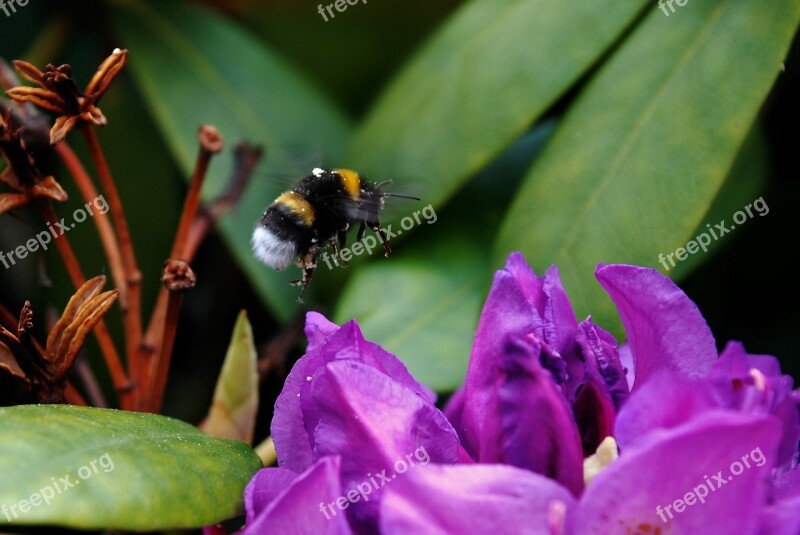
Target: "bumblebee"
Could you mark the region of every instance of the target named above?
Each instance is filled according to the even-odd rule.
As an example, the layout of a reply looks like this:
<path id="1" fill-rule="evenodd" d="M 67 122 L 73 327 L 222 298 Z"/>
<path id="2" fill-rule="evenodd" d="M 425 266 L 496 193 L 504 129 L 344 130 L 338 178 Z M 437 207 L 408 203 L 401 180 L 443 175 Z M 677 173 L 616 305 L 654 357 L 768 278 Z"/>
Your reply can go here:
<path id="1" fill-rule="evenodd" d="M 347 232 L 355 225 L 359 225 L 356 241 L 362 241 L 367 227 L 376 233 L 387 258 L 391 252 L 389 240 L 380 224 L 379 215 L 384 206 L 384 198 L 393 196 L 418 200 L 420 198 L 394 193 L 382 192 L 381 188 L 392 181 L 372 183 L 355 171 L 347 169 L 336 169 L 326 170 L 315 167 L 310 175 L 300 180 L 294 187 L 278 196 L 265 210 L 254 230 L 251 241 L 254 254 L 260 261 L 276 270 L 284 270 L 293 262 L 303 270 L 302 279 L 291 282 L 302 287 L 298 301 L 302 302 L 303 296 L 316 268 L 319 255 L 326 246 L 331 245 L 336 256 L 346 245 Z"/>

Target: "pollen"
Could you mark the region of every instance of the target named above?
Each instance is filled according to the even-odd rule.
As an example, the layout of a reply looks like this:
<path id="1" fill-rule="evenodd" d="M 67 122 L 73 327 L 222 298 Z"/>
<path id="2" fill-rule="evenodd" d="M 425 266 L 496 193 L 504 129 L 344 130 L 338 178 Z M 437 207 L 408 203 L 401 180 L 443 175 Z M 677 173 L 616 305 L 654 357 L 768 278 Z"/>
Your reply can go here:
<path id="1" fill-rule="evenodd" d="M 293 191 L 288 191 L 280 195 L 274 202 L 275 205 L 283 205 L 292 213 L 298 216 L 302 221 L 304 225 L 310 227 L 314 223 L 315 215 L 313 208 L 303 196 Z"/>

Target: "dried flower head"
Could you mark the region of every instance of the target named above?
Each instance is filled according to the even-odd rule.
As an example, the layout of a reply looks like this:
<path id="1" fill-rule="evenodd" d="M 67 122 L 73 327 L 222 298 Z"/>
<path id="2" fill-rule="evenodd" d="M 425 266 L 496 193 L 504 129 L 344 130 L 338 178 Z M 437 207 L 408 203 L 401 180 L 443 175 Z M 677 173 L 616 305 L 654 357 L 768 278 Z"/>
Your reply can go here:
<path id="1" fill-rule="evenodd" d="M 77 291 L 70 300 L 61 317 L 56 323 L 50 333 L 45 347 L 41 347 L 33 338 L 31 332 L 33 328 L 33 313 L 30 302 L 26 302 L 20 314 L 18 326 L 16 334 L 0 326 L 0 371 L 4 371 L 27 382 L 36 392 L 40 401 L 44 403 L 61 402 L 66 382 L 66 377 L 74 362 L 87 336 L 117 299 L 118 289 L 100 293 L 107 279 L 103 276 L 99 276 L 87 281 Z"/>
<path id="2" fill-rule="evenodd" d="M 13 127 L 11 110 L 7 110 L 4 114 L 0 115 L 0 151 L 7 163 L 5 170 L 0 174 L 0 180 L 10 188 L 13 192 L 0 194 L 0 214 L 26 205 L 34 199 L 49 199 L 62 202 L 67 201 L 67 194 L 52 176 L 45 176 L 37 167 L 33 159 L 27 150 L 25 144 L 20 135 L 22 129 Z"/>
<path id="3" fill-rule="evenodd" d="M 106 126 L 107 120 L 97 103 L 126 62 L 127 50 L 116 49 L 100 66 L 82 94 L 72 76 L 71 66 L 66 64 L 56 67 L 49 63 L 43 72 L 29 63 L 20 60 L 14 61 L 14 65 L 23 76 L 39 87 L 15 87 L 6 92 L 11 99 L 21 102 L 29 102 L 59 115 L 50 132 L 51 145 L 63 140 L 67 133 L 81 121 L 90 122 L 98 126 Z"/>

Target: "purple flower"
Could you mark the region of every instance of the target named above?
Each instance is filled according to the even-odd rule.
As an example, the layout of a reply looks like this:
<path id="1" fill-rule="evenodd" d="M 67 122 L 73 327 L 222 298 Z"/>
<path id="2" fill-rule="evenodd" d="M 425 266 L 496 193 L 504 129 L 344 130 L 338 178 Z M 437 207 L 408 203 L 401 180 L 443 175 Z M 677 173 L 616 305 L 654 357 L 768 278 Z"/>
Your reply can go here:
<path id="1" fill-rule="evenodd" d="M 611 435 L 617 409 L 625 400 L 628 394 L 625 372 L 618 357 L 614 338 L 588 319 L 578 324 L 556 268 L 550 268 L 543 277 L 537 277 L 518 252 L 509 257 L 505 268 L 497 273 L 479 323 L 463 391 L 447 409 L 468 451 L 477 462 L 509 464 L 529 469 L 558 481 L 577 496 L 583 488 L 583 454 L 593 453 L 604 437 Z"/>
<path id="2" fill-rule="evenodd" d="M 251 525 L 263 525 L 261 518 L 273 510 L 267 505 L 279 500 L 270 489 L 270 485 L 285 486 L 287 478 L 294 476 L 314 490 L 316 498 L 313 527 L 328 517 L 344 520 L 360 533 L 376 532 L 382 489 L 402 461 L 415 452 L 424 452 L 430 462 L 449 464 L 468 458 L 461 449 L 455 430 L 441 411 L 434 406 L 435 395 L 414 380 L 400 361 L 377 345 L 364 339 L 356 323 L 351 321 L 340 328 L 313 311 L 307 315 L 306 331 L 309 341 L 307 352 L 294 366 L 277 401 L 272 427 L 280 468 L 262 471 L 264 480 L 255 479 L 249 491 L 247 533 L 259 533 L 251 530 Z M 302 533 L 318 533 L 314 527 Z M 326 529 L 334 529 L 325 522 Z"/>
<path id="3" fill-rule="evenodd" d="M 588 319 L 578 322 L 554 267 L 538 278 L 518 254 L 511 254 L 505 268 L 498 272 L 481 316 L 464 387 L 452 396 L 444 413 L 436 409 L 434 394 L 415 381 L 398 359 L 364 338 L 354 321 L 339 327 L 312 312 L 307 317 L 308 351 L 294 367 L 277 402 L 272 428 L 280 467 L 261 470 L 246 490 L 247 522 L 244 533 L 461 533 L 490 534 L 688 533 L 797 534 L 800 530 L 800 471 L 797 466 L 800 437 L 800 396 L 772 356 L 747 354 L 741 344 L 731 342 L 719 356 L 712 334 L 696 307 L 674 283 L 654 270 L 623 265 L 598 266 L 596 276 L 618 306 L 626 331 L 628 343 L 620 349 L 612 336 Z M 584 460 L 609 435 L 619 444 L 619 458 L 611 461 L 588 483 L 584 483 Z"/>

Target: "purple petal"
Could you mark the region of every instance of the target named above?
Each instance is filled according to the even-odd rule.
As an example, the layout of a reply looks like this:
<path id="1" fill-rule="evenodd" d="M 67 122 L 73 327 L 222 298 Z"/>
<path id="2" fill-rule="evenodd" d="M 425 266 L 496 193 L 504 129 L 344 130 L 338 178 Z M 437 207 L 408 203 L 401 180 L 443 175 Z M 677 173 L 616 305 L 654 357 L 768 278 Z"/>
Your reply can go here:
<path id="1" fill-rule="evenodd" d="M 629 392 L 625 370 L 616 351 L 616 342 L 612 335 L 591 322 L 590 317 L 579 325 L 576 340 L 580 347 L 585 365 L 586 375 L 592 379 L 601 390 L 612 402 L 617 411 L 627 399 Z"/>
<path id="2" fill-rule="evenodd" d="M 286 379 L 283 389 L 276 402 L 271 432 L 276 446 L 280 466 L 299 473 L 308 468 L 315 460 L 313 452 L 314 442 L 314 431 L 319 419 L 319 413 L 310 394 L 311 380 L 325 364 L 337 360 L 350 360 L 364 363 L 376 369 L 409 388 L 423 398 L 433 403 L 436 396 L 428 389 L 414 380 L 402 362 L 376 344 L 366 341 L 354 320 L 333 332 L 330 323 L 317 313 L 309 313 L 306 329 L 310 338 L 309 349 L 303 357 L 297 361 Z"/>
<path id="3" fill-rule="evenodd" d="M 459 458 L 459 444 L 457 434 L 445 417 L 434 405 L 414 392 L 371 367 L 354 361 L 337 361 L 327 365 L 324 372 L 319 374 L 313 382 L 313 395 L 322 415 L 315 432 L 317 456 L 342 455 L 342 485 L 345 493 L 371 482 L 381 483 L 368 501 L 355 504 L 348 513 L 360 532 L 371 532 L 377 525 L 377 516 L 382 487 L 388 477 L 401 470 L 403 463 L 426 464 L 431 461 L 439 463 L 456 463 Z"/>
<path id="4" fill-rule="evenodd" d="M 578 496 L 583 488 L 583 455 L 579 433 L 570 408 L 562 391 L 553 380 L 551 375 L 539 364 L 541 348 L 533 336 L 529 336 L 527 340 L 509 340 L 502 354 L 501 376 L 498 391 L 498 403 L 502 429 L 502 434 L 482 437 L 481 455 L 477 460 L 482 463 L 506 463 L 541 474 L 557 481 Z"/>
<path id="5" fill-rule="evenodd" d="M 351 531 L 344 512 L 337 507 L 336 503 L 341 494 L 341 486 L 339 480 L 339 457 L 327 457 L 321 459 L 304 473 L 299 476 L 263 510 L 253 519 L 248 519 L 248 523 L 242 531 L 241 535 L 260 535 L 266 533 L 290 533 L 296 535 L 352 535 Z M 345 499 L 343 504 L 345 508 L 350 505 Z"/>
<path id="6" fill-rule="evenodd" d="M 542 328 L 543 322 L 538 310 L 543 309 L 545 298 L 541 282 L 527 264 L 520 253 L 512 253 L 508 258 L 505 268 L 496 272 L 492 287 L 482 312 L 471 355 L 465 382 L 464 409 L 459 433 L 466 438 L 465 448 L 475 458 L 480 458 L 482 437 L 498 436 L 500 432 L 499 412 L 497 397 L 497 380 L 500 361 L 499 356 L 504 348 L 507 336 L 521 338 Z"/>
<path id="7" fill-rule="evenodd" d="M 792 378 L 781 374 L 780 365 L 776 358 L 768 355 L 749 355 L 741 343 L 730 341 L 709 374 L 715 386 L 714 395 L 721 406 L 747 412 L 768 412 L 780 418 L 783 424 L 782 438 L 780 444 L 777 464 L 794 466 L 798 456 L 798 443 L 800 439 L 800 407 L 791 394 Z"/>
<path id="8" fill-rule="evenodd" d="M 622 451 L 632 447 L 642 441 L 647 440 L 654 431 L 661 431 L 674 428 L 719 407 L 710 394 L 712 386 L 709 381 L 689 381 L 667 372 L 658 374 L 634 392 L 618 414 L 615 430 L 615 437 Z"/>
<path id="9" fill-rule="evenodd" d="M 499 364 L 497 356 L 503 348 L 506 337 L 519 338 L 532 334 L 538 339 L 542 349 L 542 364 L 561 383 L 568 383 L 570 392 L 575 392 L 583 378 L 583 365 L 574 342 L 577 324 L 571 305 L 561 282 L 557 268 L 553 266 L 541 277 L 537 277 L 519 253 L 511 253 L 504 269 L 496 273 L 491 291 L 484 306 L 475 340 L 465 383 L 465 407 L 463 417 L 458 429 L 468 451 L 475 457 L 480 457 L 480 436 L 494 436 L 499 430 L 497 426 L 496 378 Z"/>
<path id="10" fill-rule="evenodd" d="M 761 511 L 766 506 L 768 485 L 776 448 L 779 423 L 771 416 L 739 414 L 728 411 L 713 411 L 685 425 L 661 434 L 660 439 L 651 441 L 642 447 L 622 451 L 620 458 L 604 469 L 591 483 L 582 497 L 577 516 L 577 533 L 711 533 L 734 533 L 744 535 L 757 533 Z"/>
<path id="11" fill-rule="evenodd" d="M 635 380 L 635 373 L 633 357 L 630 346 L 626 341 L 626 343 L 620 344 L 617 350 L 622 366 L 626 373 L 626 380 L 629 392 L 631 391 Z"/>
<path id="12" fill-rule="evenodd" d="M 463 430 L 462 419 L 464 408 L 464 403 L 465 399 L 463 385 L 451 395 L 444 408 L 443 412 L 458 433 L 459 439 L 462 445 L 461 449 L 462 453 L 458 462 L 467 463 L 475 462 L 469 454 L 463 447 L 466 442 L 466 437 L 462 434 L 461 430 Z"/>
<path id="13" fill-rule="evenodd" d="M 590 379 L 581 389 L 573 406 L 577 426 L 581 439 L 583 453 L 586 458 L 595 453 L 603 440 L 607 437 L 613 436 L 616 417 L 616 412 L 610 398 L 594 380 Z"/>
<path id="14" fill-rule="evenodd" d="M 763 509 L 761 516 L 762 522 L 759 535 L 796 535 L 800 534 L 800 496 L 794 498 L 782 501 Z"/>
<path id="15" fill-rule="evenodd" d="M 445 535 L 459 534 L 470 535 L 514 535 L 522 533 L 549 535 L 568 531 L 567 517 L 575 506 L 575 501 L 568 491 L 552 481 L 527 471 L 503 465 L 443 466 L 431 465 L 419 469 L 405 477 L 396 479 L 387 487 L 381 508 L 381 533 L 388 535 L 401 535 L 419 533 Z"/>
<path id="16" fill-rule="evenodd" d="M 561 282 L 559 272 L 556 266 L 551 266 L 545 273 L 543 280 L 543 291 L 546 297 L 541 311 L 544 321 L 544 335 L 542 339 L 559 352 L 563 354 L 568 346 L 572 343 L 578 324 L 570 302 Z"/>
<path id="17" fill-rule="evenodd" d="M 268 507 L 270 503 L 292 483 L 299 476 L 294 472 L 280 468 L 265 468 L 258 471 L 248 484 L 244 493 L 244 498 L 246 513 L 246 520 L 247 524 L 254 522 L 257 516 Z"/>
<path id="18" fill-rule="evenodd" d="M 307 351 L 313 351 L 323 344 L 341 328 L 338 325 L 330 321 L 323 315 L 314 311 L 309 311 L 306 315 L 305 334 L 308 340 Z"/>
<path id="19" fill-rule="evenodd" d="M 596 277 L 615 303 L 619 311 L 634 358 L 636 378 L 635 388 L 639 388 L 657 372 L 663 370 L 672 370 L 685 377 L 705 377 L 717 358 L 717 352 L 713 335 L 695 304 L 671 280 L 654 269 L 625 265 L 600 265 L 596 271 Z"/>
<path id="20" fill-rule="evenodd" d="M 772 497 L 775 501 L 788 500 L 786 499 L 800 498 L 800 467 L 795 467 L 795 468 L 787 472 L 776 478 L 773 487 Z"/>

